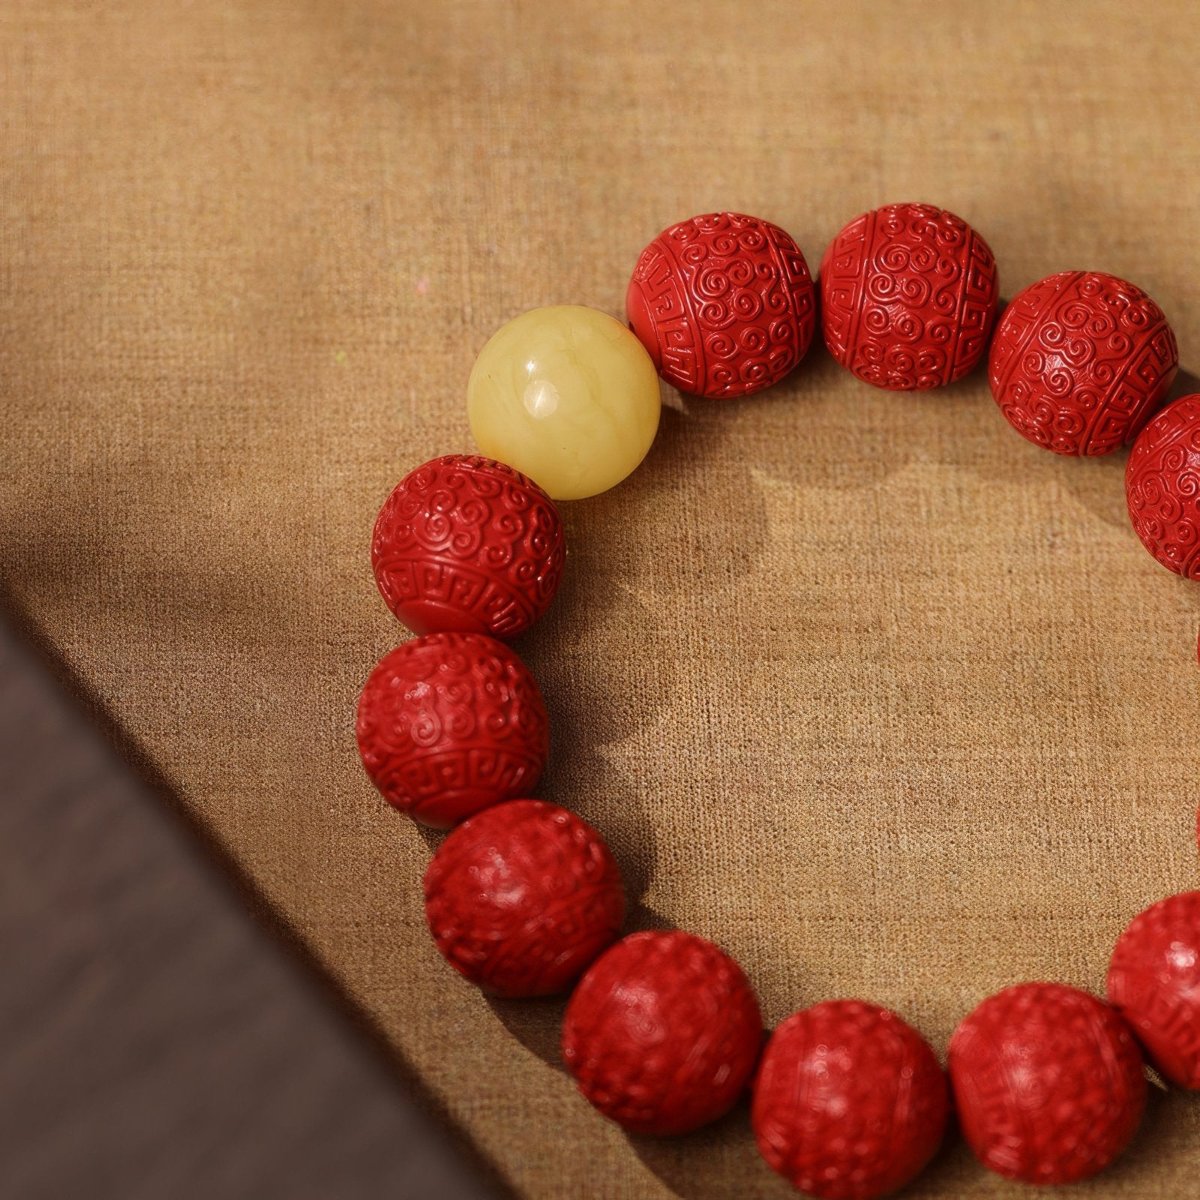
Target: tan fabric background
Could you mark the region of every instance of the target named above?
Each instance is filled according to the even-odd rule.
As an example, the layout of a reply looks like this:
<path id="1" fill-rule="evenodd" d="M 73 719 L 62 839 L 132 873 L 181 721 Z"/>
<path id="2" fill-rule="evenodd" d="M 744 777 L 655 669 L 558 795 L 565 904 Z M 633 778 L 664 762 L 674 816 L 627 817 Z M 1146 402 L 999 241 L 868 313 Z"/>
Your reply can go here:
<path id="1" fill-rule="evenodd" d="M 57 3 L 10 0 L 0 10 L 0 538 L 2 583 L 104 711 L 113 717 L 522 1196 L 726 1199 L 786 1194 L 755 1155 L 743 1113 L 704 1134 L 665 1144 L 630 1139 L 589 1111 L 554 1064 L 559 1005 L 493 1005 L 450 974 L 426 940 L 417 885 L 429 843 L 377 799 L 358 769 L 351 733 L 355 692 L 372 663 L 401 636 L 374 591 L 366 552 L 371 519 L 388 488 L 416 462 L 467 446 L 463 388 L 475 351 L 502 320 L 537 304 L 578 301 L 619 313 L 635 254 L 667 222 L 722 206 L 776 219 L 796 236 L 813 265 L 845 219 L 886 200 L 929 199 L 975 222 L 998 254 L 1004 295 L 1051 271 L 1085 265 L 1133 277 L 1174 320 L 1185 363 L 1200 364 L 1200 77 L 1193 54 L 1200 27 L 1193 4 L 400 4 L 379 0 Z M 568 509 L 571 573 L 553 614 L 520 645 L 550 697 L 557 747 L 545 794 L 577 809 L 611 837 L 649 921 L 672 921 L 721 941 L 750 971 L 771 1021 L 824 996 L 863 995 L 899 1009 L 942 1050 L 956 1021 L 977 999 L 1009 982 L 1044 976 L 1099 990 L 1113 937 L 1138 908 L 1200 882 L 1194 838 L 1200 589 L 1167 575 L 1140 550 L 1124 516 L 1120 461 L 1062 462 L 1008 431 L 978 375 L 941 394 L 907 397 L 871 391 L 815 353 L 789 383 L 759 399 L 718 405 L 672 399 L 657 447 L 626 487 Z M 1075 1195 L 1174 1199 L 1195 1195 L 1200 1105 L 1156 1095 L 1137 1146 L 1115 1170 Z M 955 1144 L 911 1196 L 1016 1196 Z"/>

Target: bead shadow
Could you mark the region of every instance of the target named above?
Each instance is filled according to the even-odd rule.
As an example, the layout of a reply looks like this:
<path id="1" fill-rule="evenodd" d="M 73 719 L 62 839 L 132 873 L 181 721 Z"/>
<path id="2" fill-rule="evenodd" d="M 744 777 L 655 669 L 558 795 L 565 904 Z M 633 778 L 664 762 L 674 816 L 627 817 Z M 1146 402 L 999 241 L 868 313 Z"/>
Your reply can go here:
<path id="1" fill-rule="evenodd" d="M 779 482 L 841 492 L 875 484 L 906 465 L 908 457 L 895 442 L 895 394 L 880 394 L 865 384 L 848 394 L 845 373 L 818 343 L 795 372 L 775 387 L 749 397 L 722 401 L 683 396 L 668 388 L 659 433 L 644 465 L 617 488 L 591 499 L 564 505 L 570 568 L 579 586 L 589 588 L 588 606 L 577 614 L 584 622 L 594 617 L 593 605 L 619 604 L 621 623 L 667 646 L 656 609 L 675 604 L 682 593 L 704 595 L 712 628 L 719 628 L 721 603 L 733 597 L 762 562 L 768 534 L 765 499 L 759 480 L 764 476 Z M 645 550 L 614 562 L 604 531 L 617 526 L 641 528 Z M 809 454 L 796 455 L 794 429 L 799 422 L 819 431 L 852 427 L 855 435 L 811 438 Z M 708 496 L 724 484 L 740 498 L 740 508 L 728 513 L 712 509 Z M 561 594 L 551 613 L 565 608 Z M 542 645 L 538 628 L 528 636 Z M 636 617 L 626 607 L 640 605 Z"/>
<path id="2" fill-rule="evenodd" d="M 751 1194 L 764 1200 L 782 1200 L 799 1195 L 787 1181 L 773 1171 L 759 1153 L 750 1125 L 750 1090 L 723 1119 L 683 1137 L 658 1139 L 626 1134 L 632 1148 L 645 1165 L 682 1200 L 741 1200 Z M 966 1195 L 972 1180 L 979 1182 L 981 1169 L 961 1137 L 952 1100 L 945 1135 L 937 1153 L 912 1184 L 895 1194 L 917 1200 L 918 1196 Z"/>
<path id="3" fill-rule="evenodd" d="M 842 491 L 877 483 L 908 463 L 905 447 L 896 445 L 895 418 L 905 418 L 896 401 L 906 398 L 853 380 L 818 341 L 793 373 L 774 387 L 744 398 L 727 400 L 675 397 L 676 407 L 664 408 L 664 426 L 648 469 L 689 472 L 694 477 L 680 479 L 675 490 L 681 497 L 694 493 L 697 472 L 714 472 L 730 462 L 734 472 L 745 474 L 747 463 L 780 481 Z M 799 458 L 794 451 L 796 425 L 806 426 L 818 436 L 808 438 L 811 453 Z M 826 425 L 836 431 L 837 445 L 822 446 L 819 435 Z M 735 441 L 740 453 L 731 457 L 724 448 Z"/>
<path id="4" fill-rule="evenodd" d="M 736 435 L 740 449 L 751 453 L 737 456 L 778 481 L 833 491 L 855 490 L 876 483 L 916 461 L 974 471 L 983 481 L 1027 485 L 1052 484 L 1067 491 L 1085 509 L 1108 524 L 1130 532 L 1123 487 L 1126 451 L 1094 458 L 1074 458 L 1053 454 L 1025 440 L 1009 427 L 990 395 L 985 362 L 955 384 L 925 392 L 888 392 L 852 378 L 818 342 L 797 370 L 777 386 L 743 400 L 722 402 L 686 401 L 688 421 L 701 427 L 714 444 Z M 819 431 L 828 417 L 846 431 L 832 455 L 813 454 L 800 461 L 786 451 L 794 442 L 790 435 L 772 435 L 779 422 L 808 421 Z M 1200 390 L 1200 376 L 1181 368 L 1168 395 L 1168 401 Z"/>
<path id="5" fill-rule="evenodd" d="M 780 385 L 754 397 L 723 403 L 689 399 L 665 414 L 666 462 L 650 466 L 677 476 L 680 496 L 693 487 L 709 456 L 749 462 L 770 478 L 799 486 L 844 491 L 874 486 L 915 461 L 972 472 L 984 483 L 1057 485 L 1100 521 L 1129 532 L 1131 554 L 1139 553 L 1124 504 L 1124 452 L 1100 458 L 1064 459 L 1027 442 L 1010 429 L 992 400 L 983 367 L 952 386 L 925 393 L 889 393 L 851 379 L 818 347 L 813 358 Z M 627 1135 L 631 1145 L 645 1165 L 679 1196 L 691 1200 L 738 1200 L 746 1194 L 785 1197 L 796 1193 L 761 1160 L 748 1125 L 748 1102 L 744 1099 L 725 1119 L 682 1138 L 656 1139 Z M 1127 1153 L 1103 1178 L 1134 1177 L 1187 1130 L 1187 1111 L 1194 1098 L 1152 1090 L 1142 1130 Z M 974 1158 L 952 1122 L 941 1151 L 904 1195 L 964 1194 L 991 1179 Z M 793 441 L 770 433 L 783 420 L 821 421 L 827 416 L 856 431 L 846 439 L 844 456 L 798 458 L 785 450 Z M 736 571 L 718 573 L 718 581 L 730 579 L 720 592 L 735 588 L 738 573 L 754 569 L 762 544 L 753 540 L 739 558 Z M 1200 378 L 1181 369 L 1169 398 L 1200 390 Z M 712 579 L 711 566 L 699 561 L 683 574 L 697 584 Z M 730 439 L 739 442 L 737 455 L 720 448 Z M 670 592 L 649 586 L 666 603 Z"/>
<path id="6" fill-rule="evenodd" d="M 770 1169 L 760 1154 L 750 1129 L 750 1099 L 746 1095 L 724 1118 L 693 1133 L 672 1139 L 658 1139 L 629 1135 L 630 1144 L 643 1163 L 682 1200 L 743 1200 L 748 1194 L 767 1200 L 794 1200 L 799 1194 L 785 1179 Z M 979 1183 L 982 1170 L 959 1135 L 952 1115 L 944 1142 L 935 1156 L 913 1184 L 895 1194 L 915 1200 L 920 1196 L 965 1195 L 972 1181 Z"/>
<path id="7" fill-rule="evenodd" d="M 484 999 L 502 1025 L 523 1046 L 556 1070 L 567 1073 L 560 1052 L 562 1024 L 568 1000 L 566 996 L 526 1000 L 505 999 L 484 993 Z M 629 887 L 630 907 L 622 935 L 646 929 L 664 930 L 674 928 L 674 924 L 647 906 L 633 901 L 633 889 Z"/>
<path id="8" fill-rule="evenodd" d="M 1127 1151 L 1100 1177 L 1119 1186 L 1122 1182 L 1131 1187 L 1152 1179 L 1154 1168 L 1166 1158 L 1180 1155 L 1180 1145 L 1194 1140 L 1195 1112 L 1200 1103 L 1200 1094 L 1183 1092 L 1179 1089 L 1151 1085 L 1142 1122 Z"/>
<path id="9" fill-rule="evenodd" d="M 626 1135 L 632 1148 L 642 1162 L 676 1195 L 687 1200 L 743 1200 L 748 1194 L 768 1200 L 793 1200 L 798 1194 L 785 1180 L 770 1169 L 759 1153 L 750 1129 L 749 1098 L 747 1094 L 721 1119 L 692 1133 L 670 1138 L 654 1138 L 638 1135 Z"/>
<path id="10" fill-rule="evenodd" d="M 653 880 L 656 851 L 651 805 L 638 780 L 619 770 L 607 748 L 645 735 L 680 692 L 678 635 L 657 614 L 689 593 L 705 596 L 708 627 L 722 629 L 729 603 L 763 558 L 768 530 L 761 479 L 841 493 L 868 489 L 915 462 L 970 471 L 984 483 L 1056 484 L 1104 522 L 1127 528 L 1123 487 L 1124 455 L 1066 460 L 1025 442 L 1009 428 L 991 399 L 982 367 L 952 386 L 928 393 L 888 393 L 850 378 L 818 344 L 790 379 L 756 396 L 729 402 L 667 396 L 660 432 L 645 467 L 612 492 L 563 506 L 569 559 L 561 592 L 547 616 L 515 645 L 545 690 L 552 726 L 552 760 L 537 794 L 574 810 L 601 830 L 618 859 L 631 903 L 625 930 L 674 927 L 671 921 L 643 899 Z M 689 1200 L 728 1200 L 748 1194 L 785 1197 L 796 1193 L 762 1161 L 750 1130 L 745 1098 L 726 1118 L 692 1135 L 663 1140 L 627 1135 L 634 1152 L 674 1193 Z M 516 1002 L 489 997 L 488 1005 L 516 1040 L 556 1070 L 562 1070 L 559 1047 L 566 998 Z M 964 1192 L 981 1179 L 980 1167 L 953 1131 L 932 1164 L 906 1195 L 926 1195 L 926 1186 Z M 706 486 L 722 474 L 738 483 L 739 510 L 727 515 L 706 509 Z M 632 628 L 644 652 L 623 665 L 593 651 L 612 635 L 627 636 Z M 643 529 L 642 543 L 618 561 L 604 531 L 619 526 Z M 1124 1163 L 1144 1162 L 1171 1134 L 1140 1136 Z M 795 454 L 795 423 L 810 423 L 807 453 Z M 1198 378 L 1182 371 L 1171 396 L 1200 389 Z M 1180 1112 L 1183 1104 L 1154 1095 L 1150 1107 Z M 422 831 L 432 848 L 443 836 Z"/>
<path id="11" fill-rule="evenodd" d="M 551 759 L 536 794 L 577 813 L 598 829 L 611 848 L 620 868 L 630 910 L 625 928 L 638 927 L 639 903 L 650 882 L 655 855 L 654 827 L 644 798 L 634 782 L 603 754 L 606 745 L 635 735 L 642 724 L 667 706 L 675 681 L 661 647 L 652 649 L 622 674 L 618 663 L 587 657 L 586 649 L 611 622 L 629 620 L 650 630 L 654 624 L 649 613 L 613 585 L 614 572 L 600 568 L 595 555 L 603 550 L 573 522 L 573 506 L 563 505 L 570 558 L 559 593 L 547 616 L 514 645 L 540 682 L 551 719 Z M 563 1070 L 559 1048 L 566 997 L 527 1001 L 484 996 L 500 1023 L 520 1044 L 557 1070 Z"/>
<path id="12" fill-rule="evenodd" d="M 1055 454 L 1027 441 L 1008 426 L 992 398 L 983 364 L 958 383 L 929 393 L 891 394 L 897 402 L 909 405 L 906 411 L 913 419 L 914 453 L 905 457 L 936 461 L 938 465 L 970 470 L 985 482 L 1034 487 L 1053 486 L 1063 490 L 1091 514 L 1113 527 L 1128 531 L 1132 547 L 1137 545 L 1130 523 L 1125 500 L 1124 477 L 1127 450 L 1096 457 L 1074 457 Z M 1168 395 L 1167 402 L 1200 389 L 1200 377 L 1181 368 Z M 899 429 L 896 436 L 903 437 L 906 430 Z"/>
<path id="13" fill-rule="evenodd" d="M 742 437 L 744 422 L 751 429 L 795 420 L 794 403 L 805 404 L 803 376 L 757 397 L 727 402 L 669 398 L 649 462 L 618 488 L 588 500 L 562 504 L 568 547 L 567 567 L 558 597 L 545 618 L 515 644 L 541 684 L 551 716 L 552 760 L 537 793 L 576 812 L 598 828 L 617 856 L 631 906 L 625 930 L 673 928 L 673 922 L 644 901 L 655 863 L 655 833 L 647 798 L 636 782 L 619 771 L 605 748 L 637 737 L 670 709 L 680 689 L 679 648 L 657 610 L 681 594 L 702 592 L 709 603 L 712 627 L 721 627 L 720 607 L 757 568 L 765 547 L 767 525 L 763 495 L 752 483 L 742 488 L 743 506 L 728 520 L 714 522 L 705 507 L 703 480 L 722 469 L 739 470 L 726 442 Z M 526 1048 L 560 1071 L 559 1043 L 565 999 L 525 1002 L 488 997 L 488 1003 L 506 1029 Z M 754 450 L 754 461 L 771 473 L 797 479 L 807 465 L 776 450 L 786 439 L 770 432 Z M 605 530 L 638 525 L 645 529 L 645 551 L 615 563 Z M 623 664 L 588 652 L 611 634 L 626 636 L 634 628 L 642 653 Z M 824 352 L 814 357 L 814 368 L 826 384 L 836 384 L 839 371 Z M 896 467 L 884 456 L 865 453 L 861 478 Z M 830 487 L 844 478 L 831 460 L 820 464 Z M 422 831 L 432 848 L 442 836 Z"/>
<path id="14" fill-rule="evenodd" d="M 798 1195 L 789 1184 L 765 1165 L 749 1132 L 749 1101 L 745 1096 L 733 1110 L 719 1121 L 691 1134 L 667 1140 L 627 1135 L 632 1148 L 647 1167 L 682 1200 L 742 1200 L 746 1195 L 781 1200 Z M 1110 1168 L 1097 1177 L 1098 1186 L 1127 1184 L 1144 1178 L 1171 1145 L 1190 1136 L 1189 1106 L 1198 1102 L 1197 1097 L 1151 1087 L 1144 1122 L 1127 1152 Z M 895 1195 L 918 1200 L 923 1197 L 943 1196 L 992 1195 L 995 1188 L 1020 1187 L 1007 1184 L 981 1167 L 960 1134 L 952 1111 L 944 1142 L 931 1162 L 912 1183 Z M 1038 1189 L 1045 1194 L 1061 1194 L 1059 1189 Z M 1060 1190 L 1077 1194 L 1081 1186 Z"/>
<path id="15" fill-rule="evenodd" d="M 767 523 L 763 493 L 742 465 L 748 457 L 758 472 L 786 482 L 844 490 L 875 484 L 906 462 L 888 449 L 892 436 L 885 418 L 896 397 L 863 386 L 859 396 L 847 398 L 843 371 L 818 344 L 798 373 L 758 396 L 728 401 L 682 398 L 669 391 L 657 439 L 646 464 L 619 487 L 588 500 L 561 504 L 569 550 L 561 591 L 546 616 L 514 645 L 541 684 L 551 716 L 552 758 L 536 794 L 575 811 L 599 829 L 619 861 L 630 905 L 625 931 L 674 928 L 674 923 L 642 899 L 653 878 L 656 837 L 645 794 L 616 768 L 605 748 L 636 737 L 670 708 L 680 688 L 679 647 L 657 609 L 674 605 L 681 594 L 704 594 L 712 629 L 722 628 L 722 609 L 757 568 L 765 550 Z M 793 1193 L 761 1160 L 748 1129 L 748 1101 L 716 1125 L 681 1139 L 629 1138 L 639 1156 L 668 1183 L 688 1188 L 685 1195 L 733 1196 L 738 1192 L 696 1192 L 711 1180 L 713 1156 L 737 1159 L 733 1179 L 755 1172 L 772 1195 Z M 563 1070 L 559 1046 L 566 998 L 525 1001 L 488 997 L 487 1004 L 516 1041 L 557 1070 Z M 847 405 L 865 414 L 863 437 L 854 442 L 850 470 L 836 452 L 801 458 L 788 451 L 794 422 L 817 419 L 837 426 Z M 704 483 L 723 470 L 741 476 L 741 508 L 725 517 L 706 508 Z M 624 664 L 588 652 L 611 633 L 625 635 L 634 628 L 643 653 Z M 615 563 L 606 529 L 642 527 L 644 550 Z M 432 851 L 446 835 L 421 829 Z M 730 443 L 750 443 L 748 453 L 730 453 Z"/>

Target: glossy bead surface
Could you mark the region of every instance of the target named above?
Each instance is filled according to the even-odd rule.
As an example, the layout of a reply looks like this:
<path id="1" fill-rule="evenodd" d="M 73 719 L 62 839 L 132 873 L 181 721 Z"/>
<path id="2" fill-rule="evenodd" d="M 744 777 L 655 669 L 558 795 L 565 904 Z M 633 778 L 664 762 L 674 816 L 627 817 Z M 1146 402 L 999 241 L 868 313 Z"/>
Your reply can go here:
<path id="1" fill-rule="evenodd" d="M 631 1132 L 660 1135 L 683 1133 L 711 1122 L 729 1110 L 745 1088 L 761 1048 L 763 1029 L 757 1000 L 741 968 L 715 945 L 694 935 L 675 931 L 635 933 L 605 952 L 584 975 L 571 998 L 565 1015 L 562 1044 L 564 1061 L 583 1095 L 602 1113 Z"/>
<path id="2" fill-rule="evenodd" d="M 1031 285 L 1014 297 L 999 321 L 989 354 L 989 380 L 993 395 L 1007 421 L 1025 438 L 1056 453 L 1075 456 L 1108 454 L 1131 441 L 1163 402 L 1179 365 L 1175 337 L 1159 306 L 1140 288 L 1108 274 L 1076 271 L 1056 274 Z"/>
<path id="3" fill-rule="evenodd" d="M 648 245 L 639 257 L 626 295 L 628 320 L 664 380 L 684 392 L 714 398 L 746 396 L 778 382 L 798 364 L 809 348 L 815 328 L 815 290 L 804 256 L 790 235 L 772 223 L 741 214 L 724 212 L 690 218 L 666 229 Z"/>
<path id="4" fill-rule="evenodd" d="M 506 324 L 487 342 L 473 366 L 468 385 L 468 414 L 473 436 L 481 451 L 530 476 L 555 499 L 578 499 L 598 494 L 620 483 L 641 463 L 654 439 L 660 416 L 660 388 L 652 361 L 641 343 L 627 328 L 607 314 L 580 305 L 532 309 Z"/>
<path id="5" fill-rule="evenodd" d="M 419 821 L 436 828 L 445 828 L 491 804 L 527 795 L 537 783 L 548 757 L 549 725 L 544 702 L 532 675 L 512 650 L 496 640 L 477 634 L 434 633 L 405 642 L 380 660 L 365 683 L 359 700 L 356 733 L 361 758 L 367 773 L 386 800 Z"/>
<path id="6" fill-rule="evenodd" d="M 840 231 L 823 258 L 820 270 L 822 333 L 834 358 L 863 381 L 893 390 L 924 390 L 953 382 L 968 373 L 983 357 L 998 305 L 998 275 L 993 254 L 984 239 L 960 218 L 947 211 L 923 204 L 888 205 L 857 217 Z"/>
<path id="7" fill-rule="evenodd" d="M 1129 1027 L 1114 1009 L 1084 992 L 1059 984 L 1033 983 L 1013 986 L 984 1000 L 958 1025 L 949 1047 L 949 1071 L 963 1135 L 984 1165 L 1009 1178 L 1040 1184 L 1070 1183 L 1093 1175 L 1112 1163 L 1128 1144 L 1140 1122 L 1147 1094 L 1142 1057 Z"/>
<path id="8" fill-rule="evenodd" d="M 372 566 L 381 595 L 395 616 L 418 634 L 440 631 L 474 632 L 502 638 L 519 635 L 546 612 L 561 581 L 565 552 L 562 522 L 555 504 L 534 482 L 505 464 L 477 456 L 451 455 L 432 460 L 406 475 L 385 501 L 375 523 L 371 547 Z"/>
<path id="9" fill-rule="evenodd" d="M 1158 562 L 1170 570 L 1193 579 L 1200 579 L 1200 393 L 1178 398 L 1156 415 L 1137 437 L 1127 463 L 1125 477 L 1126 498 L 1131 521 L 1140 541 Z"/>
<path id="10" fill-rule="evenodd" d="M 871 1200 L 901 1188 L 921 1171 L 934 1154 L 945 1132 L 949 1096 L 946 1076 L 926 1041 L 894 1013 L 867 1002 L 847 1000 L 825 1002 L 792 1015 L 776 1029 L 765 1049 L 755 1082 L 752 1120 L 759 1149 L 770 1166 L 800 1190 L 824 1200 Z"/>
<path id="11" fill-rule="evenodd" d="M 1116 943 L 1107 980 L 1108 999 L 1127 1020 L 1161 1074 L 1180 1087 L 1200 1090 L 1200 890 L 1167 897 L 1146 909 L 1131 922 Z"/>
<path id="12" fill-rule="evenodd" d="M 427 921 L 440 952 L 466 979 L 505 997 L 531 997 L 561 993 L 619 933 L 626 906 L 617 865 L 603 839 L 589 824 L 559 806 L 536 800 L 513 800 L 481 811 L 454 830 L 436 851 L 423 880 Z"/>

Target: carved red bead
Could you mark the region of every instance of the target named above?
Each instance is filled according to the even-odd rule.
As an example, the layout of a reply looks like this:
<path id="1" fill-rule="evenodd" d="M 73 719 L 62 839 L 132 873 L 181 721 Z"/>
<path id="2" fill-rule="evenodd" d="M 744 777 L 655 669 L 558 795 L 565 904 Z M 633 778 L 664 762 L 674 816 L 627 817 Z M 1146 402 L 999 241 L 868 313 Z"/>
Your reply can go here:
<path id="1" fill-rule="evenodd" d="M 583 1095 L 603 1114 L 632 1132 L 661 1135 L 683 1133 L 713 1121 L 731 1108 L 747 1084 L 761 1048 L 763 1030 L 758 1003 L 748 981 L 736 963 L 713 944 L 689 933 L 648 931 L 630 935 L 603 954 L 584 975 L 571 998 L 565 1016 L 562 1045 L 564 1061 Z"/>
<path id="2" fill-rule="evenodd" d="M 1181 1087 L 1200 1090 L 1200 890 L 1167 897 L 1137 915 L 1116 942 L 1106 983 L 1109 999 L 1127 1020 L 1162 1075 Z"/>
<path id="3" fill-rule="evenodd" d="M 1174 334 L 1157 304 L 1142 289 L 1108 274 L 1076 271 L 1053 275 L 1024 289 L 1007 306 L 993 338 L 989 359 L 989 377 L 992 393 L 1005 418 L 1024 438 L 1063 455 L 1103 455 L 1130 442 L 1165 398 L 1179 364 Z"/>
<path id="4" fill-rule="evenodd" d="M 739 213 L 723 212 L 694 217 L 667 228 L 646 247 L 639 258 L 628 288 L 626 306 L 630 325 L 651 356 L 662 378 L 683 392 L 714 398 L 743 397 L 778 382 L 799 363 L 809 349 L 815 328 L 815 289 L 803 254 L 790 235 L 772 223 Z"/>
<path id="5" fill-rule="evenodd" d="M 482 633 L 503 638 L 517 636 L 541 617 L 549 606 L 561 581 L 565 552 L 562 522 L 555 504 L 534 481 L 505 464 L 481 456 L 451 455 L 429 461 L 400 480 L 381 508 L 374 527 L 371 549 L 372 564 L 378 588 L 391 611 L 415 633 L 449 631 Z"/>
<path id="6" fill-rule="evenodd" d="M 863 381 L 894 390 L 923 390 L 954 382 L 972 369 L 983 356 L 998 304 L 998 276 L 993 254 L 984 239 L 964 221 L 950 212 L 922 204 L 895 204 L 863 214 L 844 226 L 828 249 L 820 267 L 823 336 L 833 357 Z"/>
<path id="7" fill-rule="evenodd" d="M 618 934 L 626 911 L 619 871 L 608 846 L 590 825 L 561 807 L 538 800 L 516 800 L 490 807 L 465 821 L 438 847 L 424 878 L 426 918 L 440 953 L 467 979 L 503 997 L 531 997 L 561 993 Z"/>
<path id="8" fill-rule="evenodd" d="M 966 1140 L 984 1165 L 1006 1177 L 1039 1184 L 1068 1183 L 1088 1177 L 1107 1167 L 1124 1150 L 1140 1123 L 1147 1093 L 1142 1058 L 1130 1028 L 1115 1010 L 1088 994 L 1059 984 L 1031 983 L 1012 986 L 984 1000 L 958 1025 L 949 1047 L 949 1070 L 960 1121 Z"/>
<path id="9" fill-rule="evenodd" d="M 798 1189 L 826 1200 L 873 1200 L 904 1186 L 922 1170 L 938 1148 L 945 1131 L 949 1099 L 947 1079 L 927 1042 L 894 1013 L 864 1001 L 828 1001 L 792 1015 L 778 1027 L 766 1046 L 754 1086 L 752 1121 L 759 1148 L 769 1165 Z"/>
<path id="10" fill-rule="evenodd" d="M 357 739 L 364 768 L 387 801 L 424 824 L 443 829 L 491 804 L 529 794 L 538 781 L 548 756 L 549 724 L 543 700 L 532 675 L 512 650 L 500 642 L 478 634 L 436 633 L 408 641 L 386 655 L 368 676 L 358 704 Z"/>
<path id="11" fill-rule="evenodd" d="M 1142 543 L 1158 562 L 1172 571 L 1193 579 L 1200 579 L 1200 394 L 1192 394 L 1173 401 L 1148 423 L 1134 442 L 1126 467 L 1125 484 L 1128 509 L 1133 526 Z"/>

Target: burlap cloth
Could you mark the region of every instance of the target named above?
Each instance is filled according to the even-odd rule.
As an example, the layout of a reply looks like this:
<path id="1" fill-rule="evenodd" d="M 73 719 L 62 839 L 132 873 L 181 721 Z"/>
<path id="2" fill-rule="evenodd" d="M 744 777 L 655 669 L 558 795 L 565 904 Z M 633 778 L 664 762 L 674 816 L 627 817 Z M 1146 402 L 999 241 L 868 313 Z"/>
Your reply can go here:
<path id="1" fill-rule="evenodd" d="M 533 305 L 574 301 L 619 313 L 636 253 L 665 223 L 722 206 L 756 213 L 787 227 L 815 265 L 844 220 L 887 200 L 932 200 L 976 223 L 997 253 L 1005 296 L 1049 272 L 1082 265 L 1133 278 L 1156 296 L 1176 326 L 1185 364 L 1200 364 L 1200 82 L 1195 5 L 774 4 L 237 2 L 57 3 L 11 0 L 0 11 L 0 403 L 4 450 L 0 509 L 3 585 L 85 689 L 373 1021 L 427 1089 L 521 1196 L 745 1198 L 788 1194 L 755 1154 L 743 1111 L 703 1134 L 663 1143 L 628 1138 L 590 1110 L 555 1063 L 559 1004 L 490 1004 L 439 960 L 424 930 L 419 884 L 430 843 L 378 799 L 358 767 L 351 729 L 356 691 L 373 662 L 403 635 L 375 593 L 367 553 L 370 523 L 389 486 L 419 461 L 468 446 L 463 389 L 475 352 L 500 322 Z M 673 922 L 719 941 L 747 967 L 771 1022 L 822 997 L 863 995 L 899 1010 L 943 1050 L 957 1019 L 991 990 L 1041 977 L 1101 990 L 1112 939 L 1142 905 L 1200 883 L 1195 842 L 1199 589 L 1154 565 L 1126 523 L 1121 460 L 1064 461 L 1028 445 L 1003 424 L 981 373 L 944 392 L 909 397 L 871 390 L 816 352 L 782 388 L 745 402 L 670 401 L 658 442 L 641 471 L 613 493 L 567 507 L 570 573 L 551 616 L 519 644 L 551 702 L 556 752 L 542 793 L 579 811 L 612 839 L 639 903 L 637 922 Z M 1116 1168 L 1075 1195 L 1174 1199 L 1196 1195 L 1200 1110 L 1194 1098 L 1155 1093 L 1137 1145 Z M 1018 1195 L 955 1144 L 910 1193 L 914 1197 Z"/>

